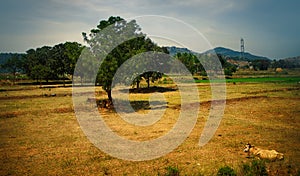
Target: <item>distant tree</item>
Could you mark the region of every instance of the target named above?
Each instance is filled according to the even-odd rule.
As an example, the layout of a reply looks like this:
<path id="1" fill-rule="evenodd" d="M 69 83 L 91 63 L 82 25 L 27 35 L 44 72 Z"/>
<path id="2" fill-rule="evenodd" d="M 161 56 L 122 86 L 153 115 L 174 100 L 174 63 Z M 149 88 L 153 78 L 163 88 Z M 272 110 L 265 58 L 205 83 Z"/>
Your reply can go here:
<path id="1" fill-rule="evenodd" d="M 156 67 L 154 68 L 160 68 L 158 67 L 164 66 L 164 70 L 170 66 L 168 63 L 161 63 L 164 56 L 165 57 L 170 57 L 167 55 L 162 56 L 164 55 L 155 54 L 155 52 L 159 52 L 167 54 L 169 53 L 166 47 L 159 47 L 154 44 L 148 37 L 146 40 L 141 40 L 141 44 L 140 44 L 142 53 L 143 52 L 151 51 L 155 51 L 152 55 L 150 54 L 151 59 L 150 60 L 146 59 L 147 61 L 144 60 L 141 64 L 140 60 L 133 64 L 136 68 L 143 67 L 146 65 L 151 65 Z M 135 77 L 135 78 L 132 83 L 132 85 L 136 85 L 137 88 L 139 88 L 140 81 L 143 79 L 145 80 L 147 84 L 147 89 L 148 87 L 149 89 L 151 81 L 153 83 L 161 78 L 162 78 L 163 75 L 164 74 L 157 71 L 151 71 L 143 70 L 145 71 L 141 74 Z M 148 56 L 143 56 L 146 57 Z"/>
<path id="2" fill-rule="evenodd" d="M 77 61 L 80 56 L 82 51 L 84 48 L 85 47 L 76 42 L 65 42 L 64 45 L 64 54 L 66 54 L 69 60 L 67 67 L 66 73 L 72 76 L 72 80 L 73 79 L 73 75 L 74 71 Z"/>
<path id="3" fill-rule="evenodd" d="M 194 75 L 194 74 L 198 73 L 203 76 L 207 76 L 206 70 L 204 68 L 202 64 L 204 64 L 209 65 L 210 69 L 213 69 L 207 71 L 217 70 L 219 69 L 213 67 L 215 66 L 211 57 L 215 57 L 214 56 L 204 55 L 199 56 L 199 58 L 195 55 L 190 53 L 178 53 L 175 55 L 175 59 L 176 58 L 182 62 L 190 72 L 190 73 Z M 222 55 L 218 54 L 217 55 L 217 56 L 224 70 L 225 75 L 229 75 L 231 76 L 235 71 L 236 73 L 237 66 L 234 65 L 228 62 L 227 61 Z M 201 59 L 201 63 L 199 59 L 200 57 Z"/>
<path id="4" fill-rule="evenodd" d="M 152 71 L 148 72 L 146 72 L 141 75 L 141 77 L 142 77 L 146 80 L 147 86 L 148 89 L 150 86 L 150 82 L 154 83 L 155 81 L 161 78 L 162 78 L 163 74 L 163 73 Z M 139 87 L 137 83 L 137 88 Z"/>
<path id="5" fill-rule="evenodd" d="M 55 71 L 57 77 L 61 77 L 63 81 L 63 85 L 65 86 L 65 77 L 68 72 L 69 72 L 71 63 L 71 58 L 70 60 L 66 53 L 64 44 L 60 43 L 62 44 L 58 44 L 53 47 L 52 47 L 50 55 L 52 59 L 53 62 L 51 64 L 51 69 Z"/>
<path id="6" fill-rule="evenodd" d="M 5 69 L 10 73 L 13 75 L 13 84 L 15 84 L 16 78 L 17 71 L 18 72 L 22 70 L 22 61 L 20 55 L 16 54 L 13 54 L 12 57 L 9 58 L 5 63 L 1 65 L 1 68 Z"/>
<path id="7" fill-rule="evenodd" d="M 81 53 L 83 46 L 76 42 L 66 42 L 62 43 L 56 45 L 52 47 L 48 46 L 44 46 L 40 48 L 34 49 L 29 49 L 24 56 L 22 60 L 22 70 L 31 78 L 36 80 L 41 83 L 42 79 L 47 81 L 62 78 L 64 82 L 66 76 L 73 76 L 74 69 L 77 61 Z"/>
<path id="8" fill-rule="evenodd" d="M 36 53 L 35 49 L 29 49 L 28 51 L 27 49 L 25 56 L 23 58 L 24 61 L 22 66 L 25 73 L 28 77 L 32 77 L 32 70 L 33 66 L 38 64 Z"/>
<path id="9" fill-rule="evenodd" d="M 275 68 L 275 69 L 278 68 L 300 68 L 300 56 L 296 57 L 288 58 L 277 60 L 273 60 L 270 65 L 270 67 Z"/>
<path id="10" fill-rule="evenodd" d="M 224 56 L 223 56 L 219 54 L 217 55 L 219 59 L 224 70 L 224 74 L 227 76 L 232 76 L 234 72 L 238 71 L 237 70 L 237 66 L 231 63 L 227 62 L 227 61 Z"/>
<path id="11" fill-rule="evenodd" d="M 271 61 L 267 60 L 265 60 L 261 59 L 263 60 L 257 59 L 259 60 L 255 60 L 251 62 L 252 66 L 253 66 L 254 70 L 266 70 L 270 67 L 271 63 Z"/>
<path id="12" fill-rule="evenodd" d="M 193 75 L 198 72 L 199 72 L 201 68 L 202 70 L 200 62 L 197 57 L 196 55 L 189 53 L 177 53 L 175 56 L 175 58 L 182 62 L 190 72 Z"/>
<path id="13" fill-rule="evenodd" d="M 54 61 L 53 57 L 51 55 L 51 50 L 52 48 L 48 46 L 44 46 L 40 48 L 35 49 L 37 50 L 32 49 L 28 50 L 24 58 L 23 68 L 26 74 L 33 79 L 36 79 L 39 83 L 43 79 L 47 81 L 47 83 L 50 79 L 54 79 L 58 78 L 56 73 L 52 68 Z"/>
<path id="14" fill-rule="evenodd" d="M 32 68 L 31 73 L 31 77 L 35 79 L 36 79 L 37 83 L 38 81 L 41 87 L 42 84 L 42 80 L 49 77 L 49 72 L 50 74 L 51 70 L 50 68 L 46 66 L 41 64 L 36 64 L 38 65 L 34 65 Z"/>

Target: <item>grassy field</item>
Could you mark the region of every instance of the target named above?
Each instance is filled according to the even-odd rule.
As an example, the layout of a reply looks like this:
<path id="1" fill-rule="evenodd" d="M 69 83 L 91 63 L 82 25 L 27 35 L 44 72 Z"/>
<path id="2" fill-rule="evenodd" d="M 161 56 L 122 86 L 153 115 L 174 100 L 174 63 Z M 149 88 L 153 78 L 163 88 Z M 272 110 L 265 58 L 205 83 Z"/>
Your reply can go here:
<path id="1" fill-rule="evenodd" d="M 226 79 L 226 82 L 229 83 L 265 83 L 269 82 L 278 83 L 289 83 L 287 84 L 299 83 L 300 81 L 300 77 L 240 77 L 238 78 L 234 78 Z M 208 83 L 211 81 L 207 80 L 195 80 L 196 83 Z M 215 80 L 216 83 L 219 80 Z"/>
<path id="2" fill-rule="evenodd" d="M 241 166 L 252 161 L 243 152 L 244 145 L 249 142 L 262 148 L 274 149 L 285 154 L 284 161 L 267 162 L 266 165 L 269 175 L 297 175 L 300 171 L 300 92 L 299 77 L 287 78 L 273 78 L 255 79 L 239 78 L 229 80 L 227 84 L 227 99 L 225 113 L 217 132 L 209 143 L 202 147 L 198 147 L 198 142 L 210 109 L 210 103 L 211 93 L 209 84 L 205 82 L 197 83 L 201 102 L 198 121 L 190 136 L 173 152 L 154 160 L 137 162 L 121 160 L 110 156 L 98 149 L 86 138 L 79 125 L 74 113 L 71 94 L 73 88 L 40 88 L 36 86 L 2 86 L 0 93 L 0 175 L 169 175 L 171 170 L 176 170 L 182 175 L 216 175 L 220 167 L 230 166 L 241 176 Z M 180 110 L 180 94 L 176 91 L 163 92 L 168 102 L 168 107 L 162 119 L 155 124 L 148 127 L 138 127 L 125 123 L 113 110 L 98 109 L 108 126 L 116 133 L 128 139 L 142 141 L 156 138 L 165 134 L 171 129 L 178 117 Z M 147 101 L 150 94 L 135 93 L 130 95 L 131 100 Z M 98 99 L 106 99 L 105 93 L 99 88 L 96 95 Z M 147 113 L 149 109 L 140 109 L 139 113 Z M 164 87 L 173 86 L 164 83 Z M 49 96 L 53 93 L 57 96 Z"/>

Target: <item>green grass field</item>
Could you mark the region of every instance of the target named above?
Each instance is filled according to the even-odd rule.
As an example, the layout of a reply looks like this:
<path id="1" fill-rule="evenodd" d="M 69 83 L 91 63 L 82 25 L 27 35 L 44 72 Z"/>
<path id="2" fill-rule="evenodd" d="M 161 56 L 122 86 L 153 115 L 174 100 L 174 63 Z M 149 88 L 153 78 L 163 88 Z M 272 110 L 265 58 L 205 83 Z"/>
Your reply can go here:
<path id="1" fill-rule="evenodd" d="M 229 83 L 267 83 L 271 82 L 276 83 L 289 83 L 293 84 L 298 83 L 300 82 L 300 77 L 248 77 L 246 78 L 234 78 L 226 79 L 226 82 Z M 207 80 L 195 80 L 196 83 L 208 83 L 211 81 Z M 218 82 L 218 80 L 215 80 L 215 82 Z"/>

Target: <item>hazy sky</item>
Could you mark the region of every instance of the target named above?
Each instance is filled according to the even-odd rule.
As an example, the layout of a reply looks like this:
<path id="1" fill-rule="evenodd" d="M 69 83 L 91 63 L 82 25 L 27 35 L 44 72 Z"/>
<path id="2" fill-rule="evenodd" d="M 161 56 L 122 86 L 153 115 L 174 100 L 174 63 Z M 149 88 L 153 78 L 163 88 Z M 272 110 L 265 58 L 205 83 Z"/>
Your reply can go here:
<path id="1" fill-rule="evenodd" d="M 245 50 L 253 54 L 265 56 L 274 59 L 296 56 L 300 56 L 300 0 L 294 0 L 208 0 L 138 0 L 124 1 L 118 0 L 0 0 L 0 52 L 24 52 L 31 48 L 41 47 L 45 45 L 53 46 L 53 45 L 67 41 L 75 41 L 83 43 L 81 32 L 87 32 L 96 27 L 100 20 L 108 19 L 109 16 L 120 16 L 126 19 L 138 16 L 149 15 L 160 15 L 175 18 L 194 27 L 215 47 L 220 46 L 236 50 L 240 50 L 240 42 L 241 36 L 245 41 Z M 137 19 L 143 31 L 151 33 L 162 29 L 154 26 L 157 21 L 148 21 L 148 24 L 140 24 Z M 182 33 L 173 37 L 177 38 L 188 38 L 188 33 Z M 180 31 L 180 26 L 176 26 L 175 29 Z M 191 45 L 196 45 L 196 43 L 191 42 Z M 160 26 L 165 25 L 161 22 Z"/>

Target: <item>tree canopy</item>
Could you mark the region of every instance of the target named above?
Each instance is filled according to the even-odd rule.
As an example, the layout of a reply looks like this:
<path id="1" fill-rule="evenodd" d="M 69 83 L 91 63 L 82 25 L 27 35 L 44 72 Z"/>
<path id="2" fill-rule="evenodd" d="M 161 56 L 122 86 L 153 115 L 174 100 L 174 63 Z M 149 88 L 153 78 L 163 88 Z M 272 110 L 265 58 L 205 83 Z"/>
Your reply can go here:
<path id="1" fill-rule="evenodd" d="M 111 94 L 113 77 L 119 67 L 127 60 L 134 56 L 144 52 L 150 51 L 154 51 L 163 52 L 167 50 L 159 47 L 152 41 L 143 34 L 139 25 L 133 20 L 128 22 L 120 17 L 111 17 L 107 20 L 102 20 L 99 24 L 96 29 L 92 29 L 89 35 L 82 33 L 84 39 L 89 45 L 92 51 L 97 55 L 98 51 L 103 51 L 104 54 L 97 57 L 105 57 L 99 69 L 96 80 L 98 84 L 102 85 L 103 89 L 107 92 L 109 100 L 112 100 Z M 158 74 L 150 73 L 145 73 L 136 77 L 135 82 L 138 86 L 141 78 L 143 77 L 148 80 L 152 79 L 153 80 L 158 78 Z M 105 47 L 112 46 L 115 44 L 113 42 L 117 43 L 115 47 L 110 51 L 105 51 Z M 125 40 L 121 43 L 115 42 L 120 40 L 119 38 L 125 38 Z M 134 66 L 138 66 L 138 62 L 137 64 Z M 109 30 L 106 29 L 109 27 Z M 128 40 L 126 39 L 128 36 Z"/>
<path id="2" fill-rule="evenodd" d="M 44 46 L 40 48 L 34 49 L 29 49 L 26 54 L 23 58 L 22 67 L 25 73 L 31 78 L 41 82 L 41 80 L 53 80 L 61 78 L 64 80 L 67 75 L 72 76 L 78 58 L 81 53 L 83 46 L 76 42 L 67 42 L 61 43 L 56 45 L 52 47 L 48 46 Z"/>

